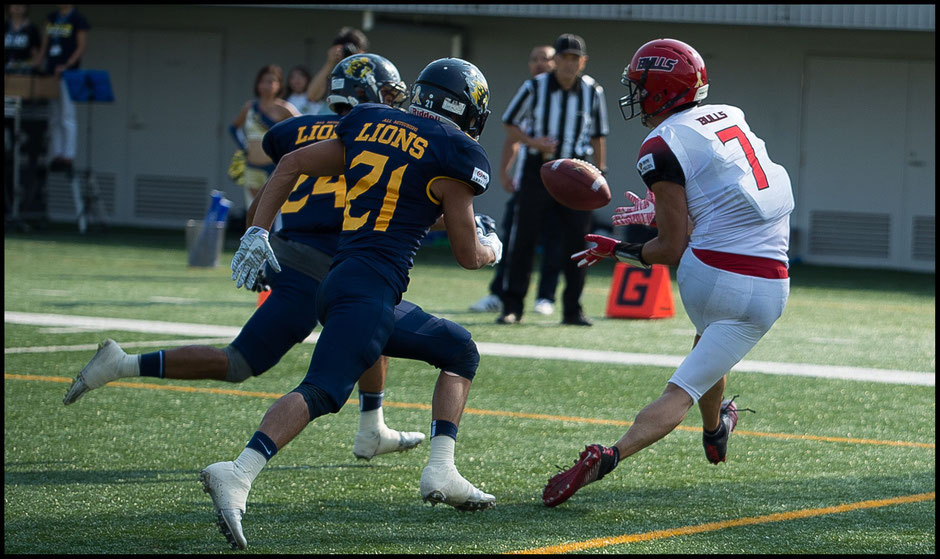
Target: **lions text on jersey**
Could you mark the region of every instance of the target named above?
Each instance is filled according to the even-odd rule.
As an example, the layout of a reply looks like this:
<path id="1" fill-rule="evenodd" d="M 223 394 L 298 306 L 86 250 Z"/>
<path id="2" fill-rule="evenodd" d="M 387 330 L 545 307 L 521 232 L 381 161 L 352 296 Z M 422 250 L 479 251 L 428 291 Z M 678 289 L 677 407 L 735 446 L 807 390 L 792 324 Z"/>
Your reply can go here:
<path id="1" fill-rule="evenodd" d="M 439 201 L 435 199 L 429 188 L 434 180 L 446 178 L 466 183 L 478 196 L 488 187 L 490 168 L 485 151 L 476 141 L 452 125 L 410 114 L 380 104 L 359 104 L 341 120 L 335 131 L 345 147 L 347 193 L 343 224 L 334 267 L 347 258 L 356 257 L 377 271 L 399 292 L 405 292 L 408 282 L 408 272 L 422 240 L 443 212 Z"/>
<path id="2" fill-rule="evenodd" d="M 764 142 L 751 131 L 740 109 L 727 105 L 705 105 L 678 112 L 668 117 L 648 135 L 640 150 L 636 168 L 648 186 L 659 181 L 670 181 L 684 186 L 693 229 L 689 247 L 694 248 L 767 258 L 786 263 L 789 234 L 789 216 L 794 204 L 789 176 L 784 168 L 770 160 Z"/>

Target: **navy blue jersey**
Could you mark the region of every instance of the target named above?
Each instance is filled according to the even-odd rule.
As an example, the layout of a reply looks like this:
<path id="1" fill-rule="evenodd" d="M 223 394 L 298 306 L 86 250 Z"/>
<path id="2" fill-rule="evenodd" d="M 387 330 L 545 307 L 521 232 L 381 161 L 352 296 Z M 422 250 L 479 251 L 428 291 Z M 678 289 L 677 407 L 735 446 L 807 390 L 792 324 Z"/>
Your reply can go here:
<path id="1" fill-rule="evenodd" d="M 466 183 L 478 196 L 488 187 L 490 168 L 486 153 L 477 142 L 452 125 L 401 111 L 384 105 L 367 103 L 358 105 L 340 121 L 335 131 L 345 147 L 347 192 L 344 219 L 334 266 L 351 256 L 360 259 L 377 271 L 401 294 L 407 289 L 409 269 L 413 266 L 413 258 L 429 229 L 442 214 L 441 203 L 431 193 L 430 186 L 435 179 L 447 178 Z"/>
<path id="2" fill-rule="evenodd" d="M 91 28 L 88 20 L 73 7 L 66 15 L 62 15 L 58 9 L 46 16 L 45 32 L 48 37 L 48 48 L 46 54 L 45 68 L 47 73 L 54 73 L 56 66 L 65 65 L 78 48 L 77 34 L 81 31 L 87 31 Z M 75 69 L 80 67 L 81 58 L 73 63 L 68 69 Z"/>
<path id="3" fill-rule="evenodd" d="M 335 254 L 340 231 L 342 227 L 346 188 L 344 176 L 326 177 L 310 177 L 301 174 L 286 202 L 281 206 L 282 226 L 278 233 L 291 240 L 310 245 L 331 256 Z M 340 121 L 337 115 L 302 115 L 279 122 L 265 134 L 261 145 L 266 153 L 276 164 L 285 154 L 315 142 L 336 137 L 335 128 Z"/>

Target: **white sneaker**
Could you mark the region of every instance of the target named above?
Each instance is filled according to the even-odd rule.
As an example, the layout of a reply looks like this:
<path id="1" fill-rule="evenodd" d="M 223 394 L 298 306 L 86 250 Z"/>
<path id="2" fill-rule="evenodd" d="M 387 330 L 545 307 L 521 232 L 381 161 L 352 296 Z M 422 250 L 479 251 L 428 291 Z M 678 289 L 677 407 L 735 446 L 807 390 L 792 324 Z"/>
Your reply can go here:
<path id="1" fill-rule="evenodd" d="M 451 464 L 446 466 L 429 465 L 424 468 L 420 482 L 420 489 L 423 500 L 432 504 L 443 503 L 450 505 L 462 511 L 473 511 L 491 508 L 495 505 L 496 500 L 494 496 L 481 491 L 460 475 L 455 466 Z"/>
<path id="2" fill-rule="evenodd" d="M 406 451 L 414 448 L 423 442 L 425 435 L 420 432 L 401 432 L 383 426 L 377 430 L 357 431 L 353 452 L 357 458 L 367 460 L 379 455 L 394 452 Z"/>
<path id="3" fill-rule="evenodd" d="M 247 541 L 243 533 L 241 522 L 246 509 L 246 503 L 251 484 L 246 475 L 240 472 L 232 461 L 214 463 L 201 471 L 200 475 L 205 492 L 210 494 L 217 513 L 217 524 L 220 531 L 231 545 L 233 549 L 246 549 Z"/>
<path id="4" fill-rule="evenodd" d="M 72 404 L 89 391 L 103 386 L 107 383 L 122 377 L 120 373 L 120 365 L 127 355 L 113 339 L 106 339 L 99 347 L 97 352 L 74 380 L 62 402 L 66 405 Z"/>
<path id="5" fill-rule="evenodd" d="M 470 306 L 469 309 L 472 312 L 497 312 L 501 311 L 503 307 L 502 302 L 499 296 L 494 294 L 490 294 L 485 296 Z"/>
<path id="6" fill-rule="evenodd" d="M 533 308 L 533 311 L 539 314 L 544 315 L 549 315 L 553 314 L 554 310 L 554 306 L 553 302 L 547 299 L 537 299 Z"/>

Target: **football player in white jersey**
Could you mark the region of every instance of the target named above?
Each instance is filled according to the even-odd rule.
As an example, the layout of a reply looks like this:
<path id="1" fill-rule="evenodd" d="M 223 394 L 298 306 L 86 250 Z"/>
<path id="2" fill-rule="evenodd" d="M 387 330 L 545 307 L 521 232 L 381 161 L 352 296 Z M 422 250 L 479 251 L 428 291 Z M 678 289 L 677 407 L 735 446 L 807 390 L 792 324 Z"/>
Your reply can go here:
<path id="1" fill-rule="evenodd" d="M 782 314 L 789 292 L 788 265 L 789 215 L 795 206 L 787 170 L 769 159 L 764 142 L 752 132 L 739 108 L 728 105 L 700 105 L 709 88 L 704 60 L 691 46 L 673 39 L 658 39 L 641 46 L 623 72 L 621 82 L 629 91 L 619 102 L 626 121 L 640 115 L 643 125 L 652 129 L 640 149 L 636 168 L 650 191 L 645 201 L 628 192 L 635 206 L 616 209 L 613 225 L 639 224 L 647 226 L 643 242 L 622 242 L 595 234 L 584 237 L 597 245 L 571 256 L 588 267 L 606 257 L 646 268 L 653 264 L 678 265 L 677 279 L 683 304 L 697 331 L 692 350 L 672 375 L 661 397 L 645 407 L 625 434 L 612 446 L 588 445 L 573 467 L 551 478 L 543 492 L 543 503 L 551 508 L 565 501 L 582 487 L 605 476 L 622 460 L 659 440 L 676 428 L 696 402 L 703 420 L 703 444 L 707 459 L 714 464 L 725 461 L 728 437 L 737 422 L 738 410 L 732 400 L 724 400 L 725 374 L 749 352 Z"/>

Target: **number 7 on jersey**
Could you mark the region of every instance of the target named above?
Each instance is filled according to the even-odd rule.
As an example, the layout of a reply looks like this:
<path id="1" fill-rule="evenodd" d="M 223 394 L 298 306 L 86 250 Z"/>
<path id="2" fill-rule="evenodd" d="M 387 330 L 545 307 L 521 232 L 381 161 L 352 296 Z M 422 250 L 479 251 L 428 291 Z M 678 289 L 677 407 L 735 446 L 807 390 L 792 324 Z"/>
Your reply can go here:
<path id="1" fill-rule="evenodd" d="M 716 134 L 723 144 L 727 144 L 731 140 L 736 138 L 744 151 L 745 155 L 754 175 L 757 185 L 758 191 L 768 188 L 769 184 L 765 173 L 758 160 L 754 150 L 751 144 L 741 129 L 736 125 L 717 131 Z"/>

